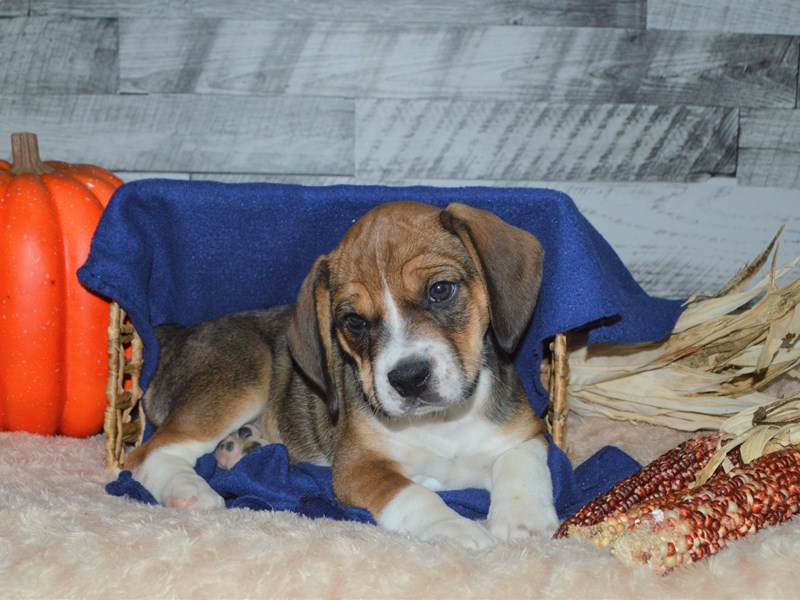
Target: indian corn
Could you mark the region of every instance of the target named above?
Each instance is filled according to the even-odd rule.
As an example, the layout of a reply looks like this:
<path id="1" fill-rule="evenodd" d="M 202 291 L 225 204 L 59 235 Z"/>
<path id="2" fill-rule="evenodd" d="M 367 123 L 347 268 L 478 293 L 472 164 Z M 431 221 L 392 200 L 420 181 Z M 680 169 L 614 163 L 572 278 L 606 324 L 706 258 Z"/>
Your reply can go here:
<path id="1" fill-rule="evenodd" d="M 654 497 L 685 489 L 694 483 L 696 474 L 704 468 L 717 449 L 720 435 L 718 433 L 705 437 L 690 439 L 670 450 L 628 478 L 618 483 L 609 491 L 590 502 L 562 523 L 554 537 L 566 537 L 571 526 L 587 526 L 596 524 L 612 513 L 626 511 L 638 503 Z"/>
<path id="2" fill-rule="evenodd" d="M 665 574 L 674 568 L 717 553 L 731 541 L 770 525 L 785 521 L 798 512 L 800 504 L 800 448 L 790 447 L 758 458 L 727 473 L 719 471 L 704 485 L 651 498 L 629 508 L 606 516 L 601 522 L 589 526 L 571 525 L 567 534 L 592 540 L 599 546 L 610 546 L 613 554 L 628 565 L 649 564 L 657 574 Z"/>

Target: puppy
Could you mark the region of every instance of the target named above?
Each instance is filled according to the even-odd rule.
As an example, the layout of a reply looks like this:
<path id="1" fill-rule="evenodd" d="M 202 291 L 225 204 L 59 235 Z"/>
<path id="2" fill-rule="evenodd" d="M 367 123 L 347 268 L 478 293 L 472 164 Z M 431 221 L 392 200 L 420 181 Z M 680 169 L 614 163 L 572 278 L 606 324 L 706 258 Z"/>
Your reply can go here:
<path id="1" fill-rule="evenodd" d="M 208 509 L 224 505 L 222 500 L 193 469 L 198 456 L 216 450 L 221 465 L 231 467 L 250 438 L 286 444 L 291 460 L 332 466 L 334 493 L 343 504 L 367 508 L 381 526 L 427 539 L 446 538 L 472 548 L 485 548 L 496 541 L 551 534 L 557 525 L 543 423 L 532 410 L 510 358 L 532 315 L 541 282 L 543 251 L 536 238 L 487 212 L 456 203 L 444 210 L 411 201 L 380 205 L 354 224 L 334 251 L 318 258 L 303 284 L 296 305 L 230 315 L 188 328 L 169 325 L 157 328 L 162 357 L 145 397 L 146 414 L 159 427 L 149 441 L 131 453 L 125 464 L 160 503 L 182 509 Z M 492 494 L 487 526 L 457 515 L 434 491 L 470 487 L 486 488 Z"/>

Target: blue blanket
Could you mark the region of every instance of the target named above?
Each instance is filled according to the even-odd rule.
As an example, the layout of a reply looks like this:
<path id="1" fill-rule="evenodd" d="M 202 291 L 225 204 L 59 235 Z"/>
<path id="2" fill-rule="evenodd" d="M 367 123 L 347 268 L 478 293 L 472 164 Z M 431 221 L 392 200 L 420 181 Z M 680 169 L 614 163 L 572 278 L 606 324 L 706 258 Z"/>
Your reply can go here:
<path id="1" fill-rule="evenodd" d="M 197 462 L 196 471 L 224 498 L 227 508 L 246 508 L 254 510 L 282 510 L 294 512 L 313 518 L 321 517 L 369 523 L 375 523 L 372 515 L 366 510 L 345 506 L 337 502 L 333 493 L 330 468 L 307 464 L 290 465 L 285 446 L 274 444 L 245 455 L 230 471 L 218 468 L 213 455 L 206 455 Z M 563 519 L 577 511 L 587 502 L 608 490 L 618 481 L 636 472 L 641 465 L 616 447 L 605 446 L 573 471 L 565 454 L 551 443 L 548 459 L 554 485 L 554 498 L 559 518 Z M 467 518 L 482 520 L 487 517 L 490 501 L 489 491 L 482 489 L 444 491 L 439 494 L 450 507 Z M 110 495 L 127 497 L 150 504 L 158 504 L 151 494 L 140 484 L 133 479 L 129 471 L 123 471 L 117 480 L 108 484 L 106 490 Z"/>
<path id="2" fill-rule="evenodd" d="M 231 312 L 293 302 L 301 283 L 316 257 L 333 249 L 346 229 L 370 208 L 383 202 L 412 199 L 443 207 L 455 200 L 491 211 L 508 222 L 536 234 L 545 249 L 544 279 L 536 311 L 514 359 L 533 407 L 540 414 L 546 412 L 548 397 L 538 377 L 544 346 L 555 333 L 581 329 L 589 334 L 589 342 L 637 343 L 661 339 L 669 335 L 681 310 L 680 302 L 650 297 L 640 288 L 610 246 L 563 193 L 548 189 L 349 186 L 311 187 L 280 184 L 230 184 L 153 179 L 126 184 L 115 193 L 98 226 L 87 261 L 78 271 L 79 280 L 88 288 L 117 301 L 130 316 L 145 345 L 142 383 L 145 387 L 154 373 L 159 353 L 153 327 L 170 321 L 188 325 Z M 290 467 L 280 447 L 270 446 L 240 462 L 230 473 L 214 469 L 209 456 L 198 462 L 198 469 L 226 499 L 229 505 L 295 510 L 305 514 L 369 520 L 369 516 L 338 505 L 330 492 L 329 470 L 304 465 Z M 632 471 L 637 463 L 616 449 L 604 449 L 574 473 L 560 450 L 553 448 L 549 456 L 560 516 L 570 513 Z M 473 490 L 445 494 L 447 500 L 458 510 L 475 517 L 485 515 L 486 492 Z M 147 494 L 125 473 L 108 491 L 146 499 Z"/>

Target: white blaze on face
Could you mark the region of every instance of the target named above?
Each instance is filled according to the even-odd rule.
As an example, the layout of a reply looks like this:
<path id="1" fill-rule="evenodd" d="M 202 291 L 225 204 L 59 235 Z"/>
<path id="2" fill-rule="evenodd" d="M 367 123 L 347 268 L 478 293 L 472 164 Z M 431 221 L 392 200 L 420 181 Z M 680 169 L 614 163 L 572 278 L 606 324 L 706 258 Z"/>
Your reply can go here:
<path id="1" fill-rule="evenodd" d="M 384 287 L 383 292 L 385 311 L 383 317 L 389 336 L 387 343 L 379 352 L 373 365 L 376 395 L 384 411 L 390 416 L 400 416 L 408 413 L 408 403 L 390 383 L 388 376 L 400 363 L 412 360 L 429 362 L 431 374 L 429 378 L 425 401 L 429 404 L 442 407 L 460 402 L 463 398 L 465 383 L 460 363 L 454 355 L 450 345 L 442 338 L 421 335 L 415 332 L 413 324 L 402 314 L 384 278 Z"/>

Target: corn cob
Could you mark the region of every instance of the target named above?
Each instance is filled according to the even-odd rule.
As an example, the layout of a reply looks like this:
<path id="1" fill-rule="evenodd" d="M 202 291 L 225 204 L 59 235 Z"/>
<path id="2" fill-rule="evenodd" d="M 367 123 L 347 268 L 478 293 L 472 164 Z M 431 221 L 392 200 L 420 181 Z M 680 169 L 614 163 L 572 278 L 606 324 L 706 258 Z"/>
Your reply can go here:
<path id="1" fill-rule="evenodd" d="M 568 535 L 590 539 L 599 547 L 611 545 L 612 554 L 629 565 L 649 564 L 656 573 L 663 575 L 680 565 L 687 564 L 717 553 L 731 541 L 770 525 L 785 521 L 798 512 L 800 505 L 800 449 L 792 447 L 763 456 L 742 467 L 738 467 L 727 473 L 719 472 L 703 486 L 658 497 L 639 503 L 627 511 L 618 513 L 595 525 L 586 527 L 572 526 Z"/>
<path id="2" fill-rule="evenodd" d="M 611 514 L 626 511 L 636 504 L 654 497 L 685 489 L 695 482 L 695 475 L 702 470 L 717 450 L 720 434 L 716 433 L 706 437 L 690 439 L 665 453 L 626 479 L 618 483 L 609 491 L 590 502 L 561 524 L 554 537 L 559 538 L 567 537 L 570 526 L 588 526 L 598 523 Z"/>

